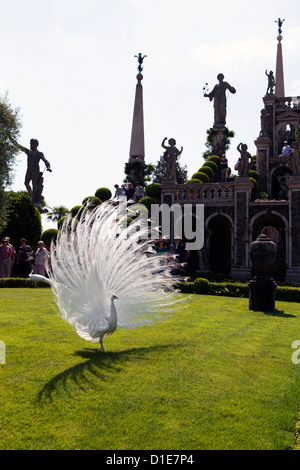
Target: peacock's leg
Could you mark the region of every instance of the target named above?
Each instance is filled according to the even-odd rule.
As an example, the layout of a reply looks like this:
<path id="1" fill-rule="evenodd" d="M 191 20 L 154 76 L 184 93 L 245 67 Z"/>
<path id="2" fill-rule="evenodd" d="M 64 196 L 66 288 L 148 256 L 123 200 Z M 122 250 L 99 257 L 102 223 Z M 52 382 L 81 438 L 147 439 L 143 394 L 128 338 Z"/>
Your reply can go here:
<path id="1" fill-rule="evenodd" d="M 104 352 L 105 354 L 105 348 L 104 350 L 102 339 L 100 339 L 100 351 Z"/>

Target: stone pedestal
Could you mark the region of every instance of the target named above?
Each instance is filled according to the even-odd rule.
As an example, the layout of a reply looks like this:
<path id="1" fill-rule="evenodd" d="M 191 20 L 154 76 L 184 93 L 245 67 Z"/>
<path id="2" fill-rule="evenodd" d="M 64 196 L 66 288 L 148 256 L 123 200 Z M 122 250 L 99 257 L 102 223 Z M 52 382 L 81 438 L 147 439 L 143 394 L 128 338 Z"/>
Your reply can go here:
<path id="1" fill-rule="evenodd" d="M 226 151 L 226 143 L 228 135 L 228 132 L 226 128 L 213 128 L 211 129 L 212 139 L 212 153 L 213 155 L 217 155 L 221 157 Z"/>
<path id="2" fill-rule="evenodd" d="M 276 289 L 277 285 L 270 277 L 266 276 L 256 276 L 248 283 L 249 289 L 249 309 L 257 311 L 267 311 L 271 312 L 275 310 L 275 301 Z"/>
<path id="3" fill-rule="evenodd" d="M 275 265 L 277 249 L 276 244 L 268 238 L 265 234 L 261 234 L 251 245 L 249 250 L 252 263 L 252 270 L 255 277 L 248 283 L 249 289 L 249 309 L 259 311 L 269 311 L 271 312 L 275 310 L 275 294 L 277 285 L 276 284 L 269 274 Z"/>

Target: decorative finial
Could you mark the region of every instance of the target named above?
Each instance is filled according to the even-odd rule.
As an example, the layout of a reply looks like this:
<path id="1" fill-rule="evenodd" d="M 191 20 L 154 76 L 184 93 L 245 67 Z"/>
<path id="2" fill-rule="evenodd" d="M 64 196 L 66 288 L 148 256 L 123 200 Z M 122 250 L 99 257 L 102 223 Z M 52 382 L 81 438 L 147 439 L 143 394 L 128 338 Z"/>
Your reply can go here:
<path id="1" fill-rule="evenodd" d="M 276 19 L 275 21 L 278 25 L 278 33 L 280 37 L 282 33 L 282 28 L 281 30 L 282 25 L 285 20 L 286 19 L 282 19 L 282 21 L 279 17 L 277 21 Z"/>
<path id="2" fill-rule="evenodd" d="M 141 73 L 143 69 L 142 65 L 145 57 L 147 57 L 147 55 L 146 55 L 142 57 L 142 55 L 140 52 L 139 54 L 134 56 L 135 57 L 138 59 L 139 66 L 138 67 L 138 71 Z"/>

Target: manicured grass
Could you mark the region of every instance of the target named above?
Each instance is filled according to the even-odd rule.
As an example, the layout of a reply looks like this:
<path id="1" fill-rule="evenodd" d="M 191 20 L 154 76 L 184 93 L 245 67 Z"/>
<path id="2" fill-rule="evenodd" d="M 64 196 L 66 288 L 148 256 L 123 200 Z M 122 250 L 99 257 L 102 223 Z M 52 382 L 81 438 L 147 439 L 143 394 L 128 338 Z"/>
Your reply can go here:
<path id="1" fill-rule="evenodd" d="M 300 378 L 300 366 L 292 363 L 292 342 L 300 339 L 300 304 L 277 302 L 275 313 L 248 311 L 248 299 L 192 295 L 187 308 L 183 307 L 164 323 L 130 330 L 118 330 L 105 341 L 107 355 L 98 352 L 98 347 L 81 339 L 57 314 L 51 305 L 52 297 L 50 289 L 4 289 L 0 293 L 0 339 L 6 343 L 6 364 L 0 365 L 0 449 L 76 449 L 137 450 L 148 449 L 171 450 L 224 449 L 287 449 L 295 445 L 295 428 L 299 416 Z"/>

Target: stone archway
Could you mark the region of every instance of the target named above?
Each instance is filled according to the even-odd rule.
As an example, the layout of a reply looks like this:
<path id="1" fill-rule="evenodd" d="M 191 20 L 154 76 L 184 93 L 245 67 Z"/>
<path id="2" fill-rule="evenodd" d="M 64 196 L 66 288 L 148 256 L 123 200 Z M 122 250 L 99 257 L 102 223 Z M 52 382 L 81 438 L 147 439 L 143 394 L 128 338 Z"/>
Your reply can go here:
<path id="1" fill-rule="evenodd" d="M 207 225 L 207 231 L 209 235 L 209 261 L 210 269 L 213 273 L 224 274 L 230 274 L 231 268 L 231 239 L 232 227 L 230 222 L 228 218 L 220 214 L 215 216 L 210 219 Z"/>

